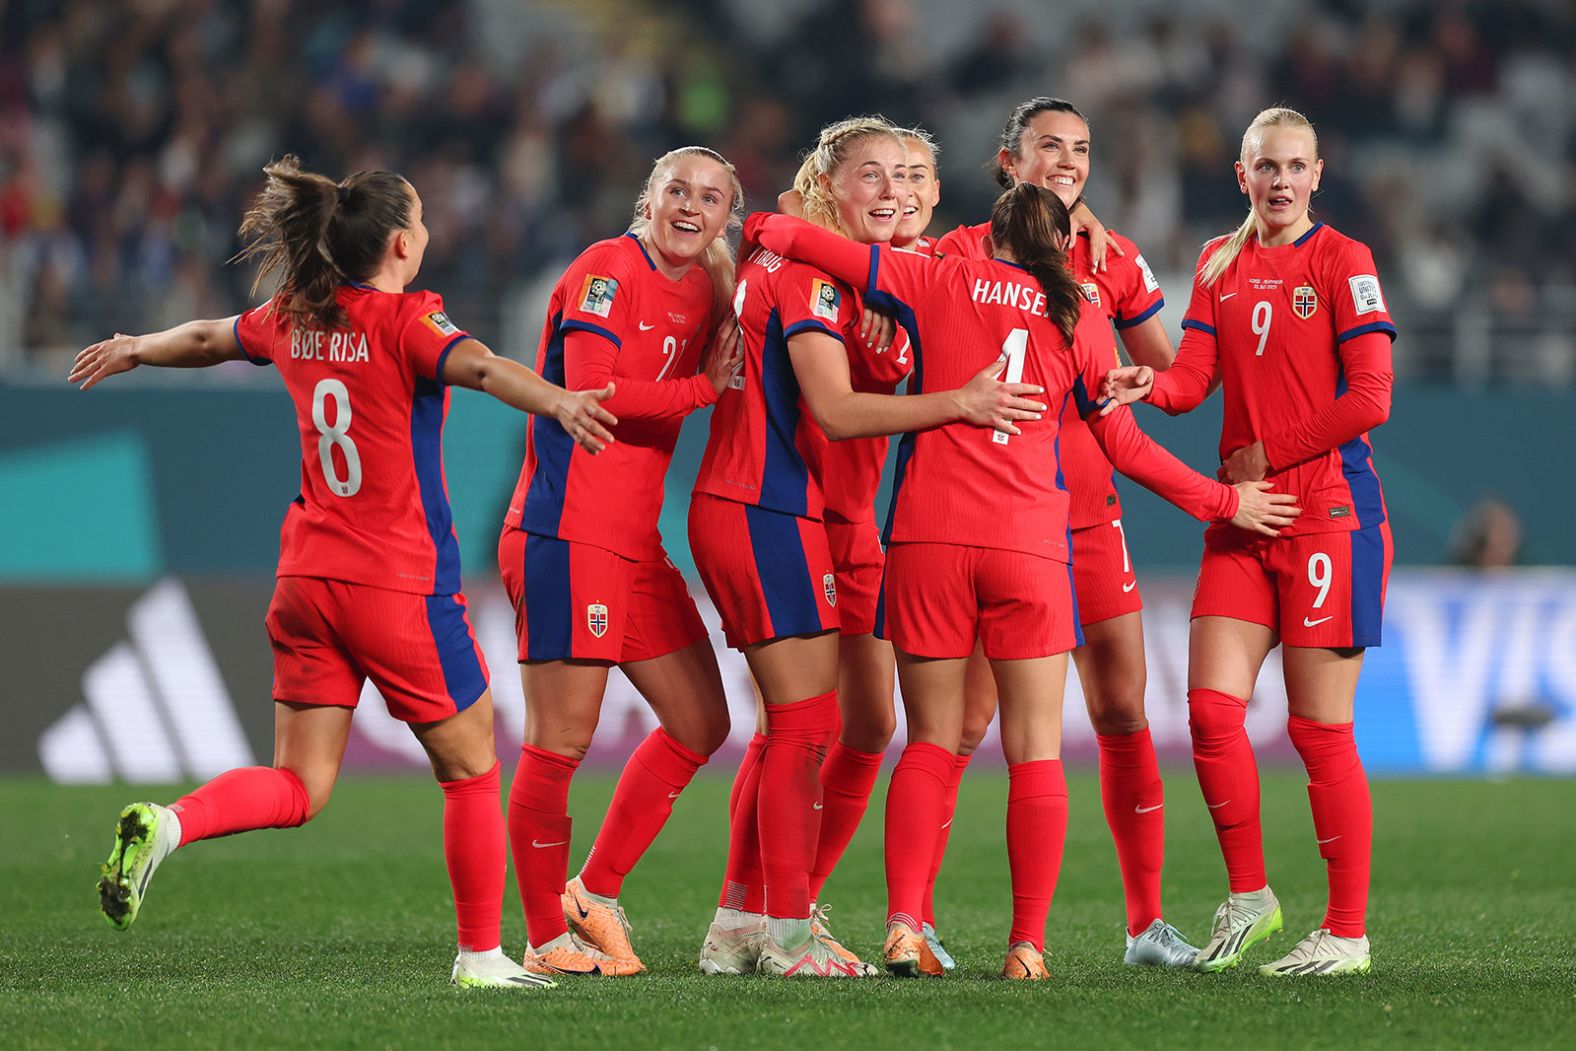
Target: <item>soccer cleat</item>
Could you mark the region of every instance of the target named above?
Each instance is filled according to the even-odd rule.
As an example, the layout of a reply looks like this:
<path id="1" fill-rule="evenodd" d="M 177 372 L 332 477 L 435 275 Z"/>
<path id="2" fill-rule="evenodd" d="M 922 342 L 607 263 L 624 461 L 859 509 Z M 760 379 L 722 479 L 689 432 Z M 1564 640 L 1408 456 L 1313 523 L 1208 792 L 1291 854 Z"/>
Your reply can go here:
<path id="1" fill-rule="evenodd" d="M 629 937 L 632 928 L 620 906 L 601 903 L 588 893 L 578 876 L 568 882 L 562 896 L 562 905 L 567 925 L 572 932 L 587 945 L 620 962 L 632 965 L 634 969 L 626 973 L 638 973 L 646 969 L 634 952 Z"/>
<path id="2" fill-rule="evenodd" d="M 550 978 L 527 970 L 496 949 L 494 954 L 462 952 L 456 958 L 451 976 L 451 983 L 460 988 L 518 988 L 533 990 L 556 988 L 556 983 Z"/>
<path id="3" fill-rule="evenodd" d="M 1002 973 L 1003 977 L 1012 980 L 1048 980 L 1050 976 L 1044 962 L 1043 956 L 1030 942 L 1020 941 L 1009 946 Z"/>
<path id="4" fill-rule="evenodd" d="M 126 930 L 137 918 L 153 873 L 160 863 L 179 843 L 179 820 L 167 807 L 144 802 L 131 804 L 120 812 L 113 849 L 102 867 L 98 886 L 101 913 L 116 930 Z"/>
<path id="5" fill-rule="evenodd" d="M 937 933 L 933 925 L 929 923 L 924 923 L 922 929 L 928 949 L 931 955 L 944 970 L 949 971 L 954 969 L 956 965 L 954 960 L 947 951 L 942 940 Z"/>
<path id="6" fill-rule="evenodd" d="M 883 960 L 888 974 L 897 977 L 916 977 L 922 975 L 921 956 L 925 949 L 924 936 L 899 919 L 889 922 L 883 950 Z"/>
<path id="7" fill-rule="evenodd" d="M 1289 977 L 1321 975 L 1367 974 L 1371 968 L 1370 946 L 1366 936 L 1354 939 L 1335 936 L 1327 929 L 1321 928 L 1312 932 L 1298 943 L 1287 955 L 1258 969 L 1261 975 L 1276 977 Z"/>
<path id="8" fill-rule="evenodd" d="M 612 977 L 625 976 L 638 973 L 638 963 L 613 958 L 581 942 L 571 933 L 564 933 L 539 949 L 529 949 L 522 962 L 523 969 L 541 975 L 563 974 L 568 975 L 600 975 Z"/>
<path id="9" fill-rule="evenodd" d="M 811 932 L 813 937 L 819 940 L 843 961 L 855 965 L 864 966 L 859 957 L 840 943 L 829 929 L 828 922 L 829 905 L 812 905 L 811 920 Z"/>
<path id="10" fill-rule="evenodd" d="M 1193 967 L 1200 950 L 1186 942 L 1179 931 L 1161 919 L 1157 919 L 1137 936 L 1127 935 L 1124 963 L 1129 966 Z"/>
<path id="11" fill-rule="evenodd" d="M 1200 951 L 1194 965 L 1197 970 L 1208 973 L 1236 967 L 1249 948 L 1284 928 L 1282 910 L 1273 892 L 1267 886 L 1260 891 L 1244 893 L 1231 893 L 1226 901 L 1219 906 L 1214 917 L 1210 939 Z"/>
<path id="12" fill-rule="evenodd" d="M 699 966 L 702 973 L 710 975 L 742 975 L 756 972 L 765 936 L 765 916 L 756 916 L 757 922 L 739 927 L 725 927 L 714 921 L 710 926 L 700 955 Z"/>
<path id="13" fill-rule="evenodd" d="M 876 972 L 873 966 L 856 959 L 851 962 L 840 957 L 823 941 L 812 934 L 796 946 L 780 946 L 768 936 L 763 939 L 757 970 L 763 974 L 785 977 L 857 978 L 873 976 Z"/>

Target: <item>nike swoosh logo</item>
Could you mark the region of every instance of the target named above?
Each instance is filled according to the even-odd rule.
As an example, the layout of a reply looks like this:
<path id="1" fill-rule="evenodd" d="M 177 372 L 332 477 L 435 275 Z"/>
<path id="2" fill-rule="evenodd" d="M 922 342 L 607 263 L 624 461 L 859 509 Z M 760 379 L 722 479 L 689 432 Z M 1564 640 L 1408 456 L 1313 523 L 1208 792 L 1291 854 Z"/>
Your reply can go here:
<path id="1" fill-rule="evenodd" d="M 1131 582 L 1124 584 L 1122 589 L 1124 593 L 1131 592 L 1136 586 L 1136 580 Z"/>
<path id="2" fill-rule="evenodd" d="M 1219 295 L 1219 301 L 1223 302 L 1228 299 L 1231 298 L 1237 294 L 1235 291 L 1230 293 L 1224 293 Z"/>
<path id="3" fill-rule="evenodd" d="M 667 798 L 671 800 L 679 797 L 680 792 L 675 791 L 668 793 Z"/>
<path id="4" fill-rule="evenodd" d="M 1333 619 L 1333 615 L 1314 620 L 1305 617 L 1302 624 L 1306 627 L 1311 628 Z"/>
<path id="5" fill-rule="evenodd" d="M 1324 839 L 1318 839 L 1317 842 L 1320 846 L 1334 841 L 1342 837 L 1338 833 L 1337 835 Z"/>
<path id="6" fill-rule="evenodd" d="M 946 822 L 941 826 L 941 830 L 946 830 L 953 823 L 953 819 L 949 818 L 947 822 Z"/>
<path id="7" fill-rule="evenodd" d="M 639 330 L 643 332 L 649 331 L 655 327 L 653 324 L 648 324 L 644 322 L 639 322 L 638 325 Z"/>
<path id="8" fill-rule="evenodd" d="M 1139 814 L 1143 814 L 1162 809 L 1164 804 L 1159 804 L 1151 807 L 1135 806 L 1135 813 Z"/>
<path id="9" fill-rule="evenodd" d="M 575 900 L 575 905 L 581 919 L 588 919 L 590 914 L 589 910 L 585 909 L 578 899 L 577 897 Z"/>
<path id="10" fill-rule="evenodd" d="M 813 804 L 813 810 L 819 811 L 823 809 L 823 805 L 820 801 Z"/>
<path id="11" fill-rule="evenodd" d="M 1219 803 L 1213 804 L 1206 803 L 1208 809 L 1217 809 L 1226 805 L 1232 801 L 1228 799 Z"/>
<path id="12" fill-rule="evenodd" d="M 561 845 L 566 845 L 569 841 L 558 841 L 546 843 L 539 842 L 533 838 L 531 845 L 534 848 L 548 848 Z"/>

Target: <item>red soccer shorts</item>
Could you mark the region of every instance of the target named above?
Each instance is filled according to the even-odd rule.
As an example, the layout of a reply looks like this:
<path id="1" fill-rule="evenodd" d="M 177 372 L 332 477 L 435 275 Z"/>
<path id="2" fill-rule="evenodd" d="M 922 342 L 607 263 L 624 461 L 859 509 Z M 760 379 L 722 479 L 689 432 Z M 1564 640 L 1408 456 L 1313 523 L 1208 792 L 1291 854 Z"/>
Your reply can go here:
<path id="1" fill-rule="evenodd" d="M 705 586 L 719 613 L 728 645 L 738 648 L 773 639 L 839 628 L 837 584 L 823 523 L 697 492 L 692 499 L 689 516 L 689 535 L 692 552 Z"/>
<path id="2" fill-rule="evenodd" d="M 824 523 L 828 544 L 834 567 L 840 633 L 845 636 L 869 634 L 874 631 L 885 559 L 880 543 L 879 532 L 873 521 L 853 523 L 827 519 Z"/>
<path id="3" fill-rule="evenodd" d="M 1383 607 L 1393 552 L 1388 522 L 1351 532 L 1324 532 L 1274 539 L 1227 526 L 1208 529 L 1191 616 L 1221 616 L 1261 624 L 1277 631 L 1284 645 L 1329 648 L 1354 648 L 1380 645 Z"/>
<path id="4" fill-rule="evenodd" d="M 682 576 L 670 560 L 632 561 L 600 547 L 506 528 L 500 537 L 498 551 L 500 574 L 516 613 L 517 657 L 518 661 L 579 659 L 624 663 L 650 659 L 685 649 L 708 636 Z"/>
<path id="5" fill-rule="evenodd" d="M 1071 531 L 1073 574 L 1081 625 L 1085 626 L 1142 610 L 1143 604 L 1125 542 L 1121 518 L 1104 523 Z"/>
<path id="6" fill-rule="evenodd" d="M 489 671 L 467 619 L 464 595 L 427 596 L 313 577 L 279 577 L 265 621 L 274 654 L 274 699 L 290 703 L 355 708 L 365 680 L 369 677 L 384 696 L 390 715 L 409 723 L 434 723 L 466 709 L 488 689 Z"/>
<path id="7" fill-rule="evenodd" d="M 1070 565 L 1063 562 L 1009 550 L 940 543 L 894 543 L 889 546 L 882 604 L 876 633 L 910 655 L 934 658 L 968 658 L 979 640 L 988 659 L 1009 660 L 1039 658 L 1069 651 L 1082 644 Z"/>

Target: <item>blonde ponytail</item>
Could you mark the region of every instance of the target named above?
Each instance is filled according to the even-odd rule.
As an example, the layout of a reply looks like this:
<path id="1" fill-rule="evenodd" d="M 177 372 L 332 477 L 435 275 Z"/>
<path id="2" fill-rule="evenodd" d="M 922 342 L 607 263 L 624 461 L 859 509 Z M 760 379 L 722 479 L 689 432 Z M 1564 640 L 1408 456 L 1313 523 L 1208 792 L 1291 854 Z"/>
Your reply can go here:
<path id="1" fill-rule="evenodd" d="M 696 145 L 677 148 L 657 159 L 654 163 L 646 183 L 635 204 L 629 232 L 643 241 L 650 228 L 649 206 L 657 187 L 664 182 L 677 162 L 687 156 L 701 156 L 716 162 L 725 169 L 730 180 L 730 200 L 729 217 L 722 233 L 709 244 L 697 262 L 711 281 L 713 292 L 713 319 L 720 319 L 725 311 L 730 310 L 735 288 L 735 262 L 733 252 L 726 235 L 742 228 L 744 213 L 744 193 L 735 167 L 720 154 L 710 148 Z"/>
<path id="2" fill-rule="evenodd" d="M 821 182 L 820 175 L 831 177 L 847 160 L 854 146 L 871 136 L 887 136 L 903 147 L 903 131 L 880 115 L 849 118 L 823 127 L 814 146 L 805 157 L 794 179 L 793 188 L 801 195 L 805 219 L 847 237 L 849 232 L 841 224 L 835 198 Z"/>
<path id="3" fill-rule="evenodd" d="M 1250 124 L 1243 135 L 1240 153 L 1240 161 L 1246 165 L 1250 155 L 1251 144 L 1267 129 L 1272 127 L 1305 128 L 1313 138 L 1315 157 L 1318 149 L 1317 135 L 1310 121 L 1300 112 L 1284 107 L 1273 107 L 1261 111 Z M 1255 231 L 1255 221 L 1250 207 L 1249 215 L 1234 233 L 1213 254 L 1198 275 L 1197 281 L 1206 288 L 1212 286 L 1237 257 L 1244 246 Z"/>

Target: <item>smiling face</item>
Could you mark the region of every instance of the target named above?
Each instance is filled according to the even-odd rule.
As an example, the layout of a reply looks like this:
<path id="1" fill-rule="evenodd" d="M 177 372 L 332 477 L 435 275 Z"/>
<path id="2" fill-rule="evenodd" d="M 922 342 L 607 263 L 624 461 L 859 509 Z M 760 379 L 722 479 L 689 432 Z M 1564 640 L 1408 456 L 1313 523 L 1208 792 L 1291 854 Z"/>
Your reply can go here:
<path id="1" fill-rule="evenodd" d="M 1003 170 L 1016 184 L 1025 182 L 1052 190 L 1070 209 L 1082 193 L 1090 171 L 1090 135 L 1087 123 L 1075 113 L 1062 110 L 1044 110 L 1031 117 L 1019 141 L 1017 154 L 1004 150 L 999 151 L 998 160 Z"/>
<path id="2" fill-rule="evenodd" d="M 918 140 L 905 139 L 906 159 L 905 182 L 909 195 L 892 241 L 895 246 L 906 247 L 918 240 L 929 226 L 940 197 L 940 186 L 934 156 L 926 145 Z"/>
<path id="3" fill-rule="evenodd" d="M 651 245 L 671 267 L 686 268 L 697 260 L 725 229 L 732 207 L 732 176 L 722 164 L 704 155 L 689 154 L 681 156 L 655 173 L 649 188 L 648 214 L 650 223 L 647 235 Z"/>
<path id="4" fill-rule="evenodd" d="M 1311 225 L 1307 215 L 1312 195 L 1318 188 L 1324 162 L 1317 157 L 1317 143 L 1312 130 L 1306 127 L 1269 126 L 1252 134 L 1245 141 L 1242 157 L 1235 166 L 1240 188 L 1249 198 L 1261 241 L 1269 240 L 1277 233 Z"/>
<path id="5" fill-rule="evenodd" d="M 823 174 L 817 178 L 836 203 L 839 221 L 846 236 L 864 244 L 892 241 L 909 198 L 909 191 L 906 181 L 907 152 L 896 138 L 887 134 L 865 135 L 850 147 L 842 163 L 830 176 Z"/>

